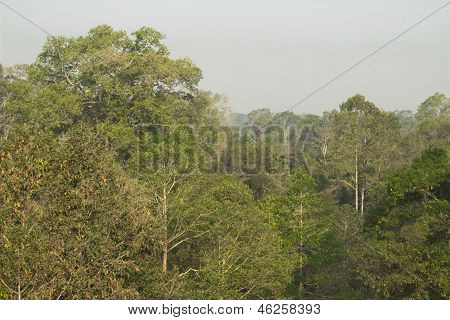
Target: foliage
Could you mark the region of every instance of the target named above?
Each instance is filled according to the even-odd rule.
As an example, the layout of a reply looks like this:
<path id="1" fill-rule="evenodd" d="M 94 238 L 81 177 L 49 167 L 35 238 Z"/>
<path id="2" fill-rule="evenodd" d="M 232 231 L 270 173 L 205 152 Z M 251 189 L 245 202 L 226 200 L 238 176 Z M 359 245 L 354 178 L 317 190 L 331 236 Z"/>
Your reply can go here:
<path id="1" fill-rule="evenodd" d="M 359 252 L 360 256 L 358 269 L 361 277 L 382 298 L 448 299 L 449 295 L 448 278 L 449 258 L 448 249 L 448 214 L 450 210 L 449 177 L 450 169 L 447 153 L 442 149 L 432 149 L 425 152 L 420 158 L 416 159 L 410 167 L 391 175 L 388 184 L 388 206 L 382 214 L 378 216 L 378 220 L 367 243 Z"/>
<path id="2" fill-rule="evenodd" d="M 151 216 L 146 206 L 145 193 L 134 181 L 128 178 L 118 166 L 114 164 L 112 154 L 99 147 L 98 138 L 87 129 L 77 128 L 60 138 L 56 138 L 50 133 L 40 131 L 34 134 L 32 129 L 14 133 L 10 139 L 1 141 L 0 180 L 0 223 L 2 236 L 0 240 L 1 290 L 7 292 L 10 297 L 33 299 L 52 299 L 67 298 L 90 299 L 133 298 L 138 292 L 125 280 L 136 271 L 136 248 L 142 239 L 143 225 Z"/>
<path id="3" fill-rule="evenodd" d="M 247 115 L 230 113 L 225 97 L 199 89 L 202 72 L 189 58 L 173 59 L 161 33 L 146 26 L 130 34 L 101 24 L 80 37 L 49 37 L 33 65 L 0 66 L 0 299 L 385 299 L 448 299 L 448 247 L 449 179 L 450 173 L 448 156 L 449 100 L 444 94 L 436 93 L 422 103 L 415 114 L 410 111 L 385 112 L 360 94 L 348 98 L 338 108 L 320 116 L 288 112 L 274 113 L 268 108 L 254 110 Z M 220 127 L 227 123 L 234 127 Z"/>

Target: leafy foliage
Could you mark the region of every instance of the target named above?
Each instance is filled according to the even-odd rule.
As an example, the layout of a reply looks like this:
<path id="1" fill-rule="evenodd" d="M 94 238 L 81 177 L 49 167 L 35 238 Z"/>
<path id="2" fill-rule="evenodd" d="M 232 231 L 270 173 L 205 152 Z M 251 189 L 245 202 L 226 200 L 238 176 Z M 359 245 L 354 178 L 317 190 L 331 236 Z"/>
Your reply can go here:
<path id="1" fill-rule="evenodd" d="M 449 98 L 439 92 L 426 99 L 414 114 L 410 111 L 385 112 L 360 94 L 350 97 L 335 110 L 316 116 L 258 109 L 247 115 L 229 114 L 225 97 L 200 90 L 201 71 L 189 58 L 173 59 L 164 43 L 164 35 L 152 28 L 144 27 L 130 34 L 102 24 L 80 37 L 50 37 L 32 65 L 0 66 L 0 299 L 380 299 L 449 299 L 448 275 L 449 265 L 448 245 L 449 181 L 450 172 L 448 154 Z M 200 161 L 202 168 L 193 169 L 194 159 Z M 224 123 L 237 125 L 223 128 Z"/>

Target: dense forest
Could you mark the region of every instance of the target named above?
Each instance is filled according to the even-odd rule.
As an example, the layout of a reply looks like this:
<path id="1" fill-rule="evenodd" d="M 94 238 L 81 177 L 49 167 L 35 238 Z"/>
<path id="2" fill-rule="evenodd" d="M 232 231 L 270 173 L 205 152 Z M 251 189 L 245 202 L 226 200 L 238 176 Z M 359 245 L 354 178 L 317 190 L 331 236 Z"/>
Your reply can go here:
<path id="1" fill-rule="evenodd" d="M 0 67 L 0 299 L 449 299 L 449 216 L 450 208 L 449 165 L 450 99 L 440 93 L 431 94 L 413 111 L 386 112 L 358 93 L 321 116 L 289 112 L 273 113 L 264 107 L 245 115 L 233 114 L 223 96 L 199 89 L 202 72 L 189 58 L 173 59 L 164 43 L 164 35 L 146 26 L 130 34 L 101 24 L 82 37 L 49 37 L 33 64 Z"/>

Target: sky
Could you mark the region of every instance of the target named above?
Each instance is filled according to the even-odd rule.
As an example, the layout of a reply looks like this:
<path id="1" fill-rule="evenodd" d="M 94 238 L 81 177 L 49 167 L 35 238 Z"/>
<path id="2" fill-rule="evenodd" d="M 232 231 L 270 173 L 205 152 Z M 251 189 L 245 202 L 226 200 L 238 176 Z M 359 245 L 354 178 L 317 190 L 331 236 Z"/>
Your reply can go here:
<path id="1" fill-rule="evenodd" d="M 291 0 L 129 0 L 79 0 L 75 1 L 47 0 L 2 0 L 54 35 L 81 36 L 94 26 L 107 23 L 114 28 L 131 32 L 143 26 L 153 27 L 166 35 L 165 44 L 169 47 L 174 58 L 189 57 L 202 69 L 203 78 L 200 88 L 227 95 L 232 111 L 246 113 L 265 106 L 275 112 L 285 111 L 302 98 L 446 2 L 448 0 L 376 0 L 307 1 Z M 318 114 L 336 108 L 350 96 L 360 93 L 385 110 L 414 109 L 436 91 L 450 96 L 450 4 L 430 18 L 292 110 L 297 113 L 311 113 Z M 0 4 L 0 63 L 7 66 L 19 63 L 31 63 L 40 51 L 47 35 Z"/>

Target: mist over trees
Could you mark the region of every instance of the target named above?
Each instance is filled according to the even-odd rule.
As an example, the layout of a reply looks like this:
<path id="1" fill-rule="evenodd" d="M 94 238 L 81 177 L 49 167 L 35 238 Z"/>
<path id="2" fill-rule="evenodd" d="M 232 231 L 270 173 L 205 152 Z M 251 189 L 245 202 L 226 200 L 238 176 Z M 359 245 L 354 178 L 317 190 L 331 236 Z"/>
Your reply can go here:
<path id="1" fill-rule="evenodd" d="M 448 278 L 449 266 L 448 236 L 450 204 L 449 165 L 450 99 L 440 92 L 431 95 L 414 111 L 386 112 L 359 93 L 320 116 L 289 112 L 273 113 L 268 109 L 257 109 L 246 115 L 230 113 L 225 97 L 199 89 L 202 72 L 189 58 L 172 59 L 161 32 L 145 27 L 129 34 L 101 24 L 82 37 L 49 37 L 33 65 L 0 66 L 0 299 L 448 299 L 450 295 Z"/>

